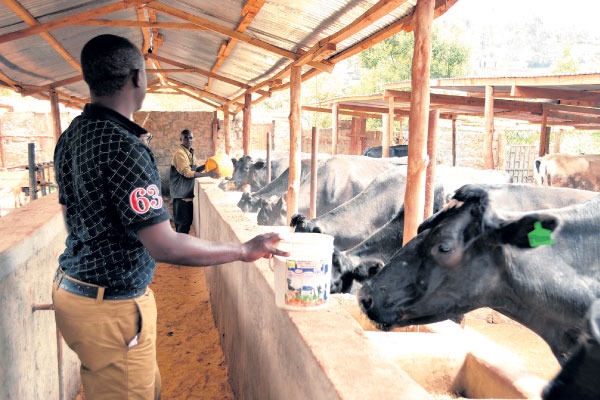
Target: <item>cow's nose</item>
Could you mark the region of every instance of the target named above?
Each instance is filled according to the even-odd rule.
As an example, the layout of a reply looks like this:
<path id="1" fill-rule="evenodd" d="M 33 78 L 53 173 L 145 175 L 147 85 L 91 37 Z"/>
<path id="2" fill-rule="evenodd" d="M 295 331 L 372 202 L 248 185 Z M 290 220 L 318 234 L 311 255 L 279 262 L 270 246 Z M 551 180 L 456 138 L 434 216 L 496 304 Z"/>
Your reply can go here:
<path id="1" fill-rule="evenodd" d="M 373 300 L 372 296 L 368 295 L 362 295 L 359 300 L 361 307 L 365 312 L 371 309 L 371 308 L 373 304 Z"/>

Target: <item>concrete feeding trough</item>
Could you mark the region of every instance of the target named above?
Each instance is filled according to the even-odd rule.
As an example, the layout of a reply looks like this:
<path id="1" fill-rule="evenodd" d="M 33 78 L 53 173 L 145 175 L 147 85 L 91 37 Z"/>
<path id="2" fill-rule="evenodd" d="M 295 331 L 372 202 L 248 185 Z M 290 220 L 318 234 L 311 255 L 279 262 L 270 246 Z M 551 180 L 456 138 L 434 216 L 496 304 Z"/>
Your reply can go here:
<path id="1" fill-rule="evenodd" d="M 548 379 L 530 371 L 520 356 L 469 328 L 448 321 L 391 332 L 381 332 L 373 328 L 359 310 L 355 298 L 349 295 L 333 295 L 326 309 L 315 311 L 290 311 L 277 308 L 275 304 L 273 269 L 267 260 L 258 260 L 252 267 L 242 263 L 224 267 L 208 267 L 207 274 L 216 326 L 221 335 L 221 344 L 228 363 L 232 388 L 237 398 L 286 399 L 318 398 L 323 399 L 395 398 L 410 400 L 470 398 L 475 399 L 529 399 L 538 397 Z M 245 241 L 260 233 L 288 228 L 259 226 L 236 206 L 238 197 L 227 194 L 212 184 L 199 182 L 197 186 L 196 206 L 198 213 L 196 230 L 203 238 L 211 240 Z"/>

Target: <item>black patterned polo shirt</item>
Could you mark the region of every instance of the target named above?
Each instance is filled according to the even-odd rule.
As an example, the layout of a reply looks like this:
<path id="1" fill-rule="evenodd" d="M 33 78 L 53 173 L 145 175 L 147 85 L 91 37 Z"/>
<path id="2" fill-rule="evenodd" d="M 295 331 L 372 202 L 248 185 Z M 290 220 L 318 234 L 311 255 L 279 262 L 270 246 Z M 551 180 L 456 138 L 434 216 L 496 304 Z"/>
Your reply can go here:
<path id="1" fill-rule="evenodd" d="M 67 275 L 82 281 L 125 292 L 146 287 L 152 280 L 156 263 L 134 233 L 139 229 L 169 219 L 169 214 L 161 196 L 160 179 L 152 151 L 137 138 L 146 130 L 113 110 L 97 105 L 87 104 L 82 114 L 74 119 L 58 140 L 54 155 L 54 165 L 59 192 L 59 202 L 66 207 L 66 221 L 68 232 L 65 250 L 59 258 L 59 265 Z"/>

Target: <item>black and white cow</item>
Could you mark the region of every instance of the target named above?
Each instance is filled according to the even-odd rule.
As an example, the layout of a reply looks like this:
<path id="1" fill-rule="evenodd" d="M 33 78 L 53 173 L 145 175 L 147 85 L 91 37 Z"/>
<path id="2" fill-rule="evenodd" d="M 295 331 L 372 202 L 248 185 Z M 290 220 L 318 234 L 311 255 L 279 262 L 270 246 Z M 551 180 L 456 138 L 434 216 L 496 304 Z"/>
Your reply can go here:
<path id="1" fill-rule="evenodd" d="M 392 220 L 368 237 L 364 241 L 349 249 L 342 251 L 334 249 L 332 265 L 332 293 L 349 291 L 354 281 L 360 282 L 371 277 L 385 265 L 403 242 L 404 214 L 403 206 Z M 511 211 L 530 211 L 567 206 L 582 203 L 597 195 L 595 192 L 565 188 L 543 188 L 525 184 L 500 184 L 498 185 L 484 185 L 492 201 L 504 210 Z M 434 203 L 434 212 L 439 211 L 447 201 L 448 189 L 436 187 Z"/>
<path id="2" fill-rule="evenodd" d="M 590 308 L 587 320 L 587 325 L 576 346 L 572 351 L 570 356 L 564 364 L 561 370 L 548 384 L 544 389 L 542 396 L 542 400 L 596 400 L 600 399 L 600 384 L 597 379 L 600 375 L 600 300 L 595 300 Z"/>
<path id="3" fill-rule="evenodd" d="M 260 159 L 255 159 L 248 155 L 244 155 L 237 159 L 232 159 L 234 167 L 234 171 L 231 178 L 222 180 L 219 186 L 222 190 L 235 191 L 242 190 L 247 185 L 251 193 L 259 190 L 267 184 L 267 161 Z M 271 180 L 275 179 L 289 167 L 289 157 L 282 157 L 271 160 Z"/>
<path id="4" fill-rule="evenodd" d="M 289 172 L 289 168 L 287 168 L 278 176 L 267 185 L 255 192 L 250 193 L 246 192 L 242 193 L 240 200 L 237 204 L 240 209 L 244 212 L 257 212 L 262 204 L 263 200 L 272 198 L 275 196 L 280 196 L 288 190 Z M 301 160 L 301 180 L 310 174 L 311 166 L 311 160 Z M 324 161 L 319 161 L 320 163 Z"/>
<path id="5" fill-rule="evenodd" d="M 296 232 L 312 232 L 329 234 L 335 237 L 334 245 L 337 250 L 343 251 L 360 243 L 393 218 L 402 208 L 404 201 L 407 167 L 400 167 L 386 171 L 373 180 L 360 194 L 334 209 L 313 219 L 308 220 L 301 214 L 295 215 L 290 223 Z M 478 169 L 466 167 L 456 167 L 439 164 L 436 168 L 436 185 L 441 185 L 442 191 L 438 191 L 437 195 L 450 194 L 463 185 L 469 183 L 508 183 L 512 181 L 510 175 L 503 171 Z M 350 225 L 354 229 L 347 229 Z"/>
<path id="6" fill-rule="evenodd" d="M 394 145 L 389 147 L 389 157 L 404 157 L 408 155 L 408 145 Z M 363 151 L 362 155 L 365 156 L 378 158 L 382 158 L 382 146 L 376 146 L 372 147 L 368 147 Z"/>
<path id="7" fill-rule="evenodd" d="M 386 158 L 382 159 L 358 156 L 342 155 L 336 155 L 318 163 L 317 172 L 316 203 L 316 214 L 321 215 L 350 200 L 361 192 L 379 175 L 392 168 L 402 167 L 406 169 L 405 163 L 399 158 Z M 278 198 L 273 199 L 269 197 L 263 198 L 257 217 L 257 224 L 262 225 L 287 225 L 287 207 L 283 194 Z M 310 174 L 307 174 L 300 182 L 298 205 L 298 213 L 308 214 L 310 205 Z"/>
<path id="8" fill-rule="evenodd" d="M 399 166 L 381 173 L 359 194 L 336 208 L 313 219 L 308 219 L 300 213 L 293 216 L 290 225 L 295 228 L 295 232 L 310 232 L 331 234 L 334 238 L 334 247 L 341 251 L 349 248 L 359 243 L 394 217 L 403 205 L 406 185 L 407 166 Z"/>
<path id="9" fill-rule="evenodd" d="M 481 186 L 467 185 L 458 190 L 449 204 L 420 225 L 418 235 L 397 251 L 383 268 L 371 279 L 365 282 L 359 292 L 358 300 L 363 312 L 382 329 L 387 330 L 397 326 L 427 324 L 452 318 L 482 307 L 489 307 L 528 327 L 546 341 L 560 363 L 564 364 L 584 329 L 586 313 L 594 300 L 600 296 L 600 247 L 597 242 L 600 229 L 600 195 L 584 203 L 561 208 L 528 212 L 506 212 L 491 203 L 489 190 Z"/>

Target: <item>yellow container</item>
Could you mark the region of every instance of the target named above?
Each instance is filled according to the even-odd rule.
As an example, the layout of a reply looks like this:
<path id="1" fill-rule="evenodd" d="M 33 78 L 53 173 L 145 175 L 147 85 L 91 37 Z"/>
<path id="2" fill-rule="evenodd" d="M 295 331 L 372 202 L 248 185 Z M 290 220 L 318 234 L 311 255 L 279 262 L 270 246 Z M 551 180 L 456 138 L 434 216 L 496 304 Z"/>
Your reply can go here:
<path id="1" fill-rule="evenodd" d="M 220 153 L 208 158 L 205 163 L 205 172 L 209 172 L 215 170 L 219 174 L 219 178 L 231 177 L 233 175 L 234 169 L 233 163 L 231 159 L 228 155 L 223 153 Z"/>

